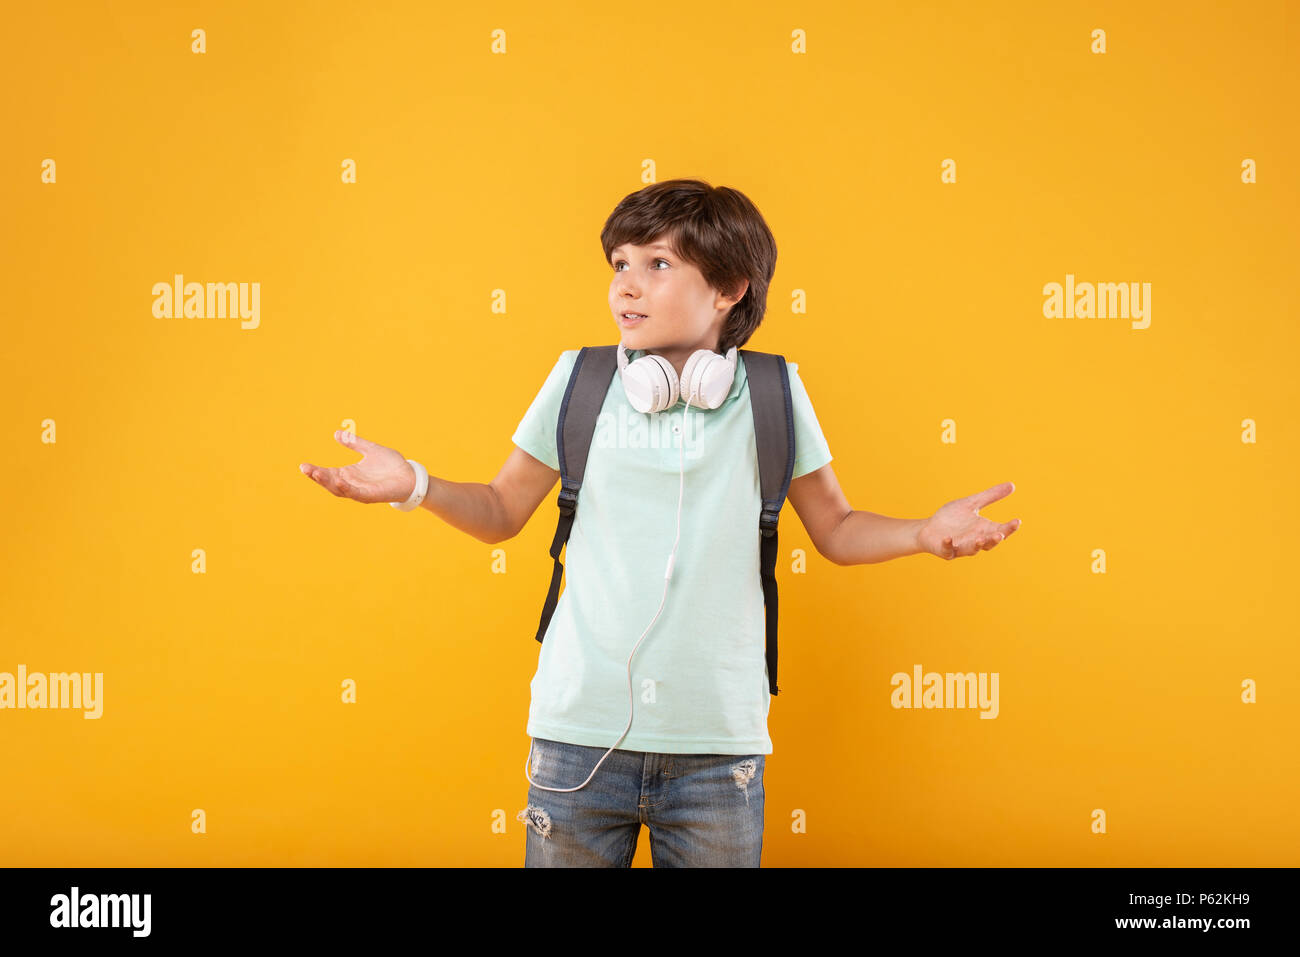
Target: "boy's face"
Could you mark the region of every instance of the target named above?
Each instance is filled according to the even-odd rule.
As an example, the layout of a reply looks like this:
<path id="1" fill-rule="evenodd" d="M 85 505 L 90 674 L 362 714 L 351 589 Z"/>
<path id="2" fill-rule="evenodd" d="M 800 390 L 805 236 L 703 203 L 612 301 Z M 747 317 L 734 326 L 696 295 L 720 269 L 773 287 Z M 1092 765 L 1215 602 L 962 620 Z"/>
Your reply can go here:
<path id="1" fill-rule="evenodd" d="M 725 296 L 710 287 L 697 267 L 687 262 L 673 250 L 665 236 L 641 246 L 627 244 L 617 247 L 611 254 L 612 276 L 609 291 L 609 304 L 624 344 L 630 350 L 654 351 L 674 358 L 680 354 L 683 362 L 695 349 L 716 349 L 727 313 L 743 294 L 749 283 L 744 283 L 738 296 Z M 645 319 L 626 319 L 625 312 L 645 314 Z"/>

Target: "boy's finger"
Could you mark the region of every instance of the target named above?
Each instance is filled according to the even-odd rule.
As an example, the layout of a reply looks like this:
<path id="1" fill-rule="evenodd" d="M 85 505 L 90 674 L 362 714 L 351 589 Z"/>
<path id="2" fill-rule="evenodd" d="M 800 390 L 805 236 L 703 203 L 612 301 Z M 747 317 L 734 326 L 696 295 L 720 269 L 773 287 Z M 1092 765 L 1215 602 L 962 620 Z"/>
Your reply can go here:
<path id="1" fill-rule="evenodd" d="M 308 465 L 304 471 L 311 479 L 335 495 L 339 495 L 339 481 L 336 475 L 336 470 Z"/>
<path id="2" fill-rule="evenodd" d="M 340 443 L 363 454 L 373 451 L 377 448 L 376 444 L 353 433 L 343 430 L 339 430 L 334 434 Z"/>

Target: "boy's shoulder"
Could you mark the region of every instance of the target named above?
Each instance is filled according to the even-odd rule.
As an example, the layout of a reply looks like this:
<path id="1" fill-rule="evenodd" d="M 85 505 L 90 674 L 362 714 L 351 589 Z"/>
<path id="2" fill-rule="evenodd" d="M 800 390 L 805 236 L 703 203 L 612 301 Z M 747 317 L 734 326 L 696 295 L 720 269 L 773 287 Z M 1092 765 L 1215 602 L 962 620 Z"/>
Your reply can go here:
<path id="1" fill-rule="evenodd" d="M 577 356 L 581 350 L 577 348 L 563 349 L 558 355 L 552 366 L 549 375 L 550 380 L 566 379 L 576 364 Z"/>
<path id="2" fill-rule="evenodd" d="M 582 348 L 569 348 L 561 351 L 556 361 L 556 366 L 561 368 L 570 369 L 576 364 L 577 357 Z"/>

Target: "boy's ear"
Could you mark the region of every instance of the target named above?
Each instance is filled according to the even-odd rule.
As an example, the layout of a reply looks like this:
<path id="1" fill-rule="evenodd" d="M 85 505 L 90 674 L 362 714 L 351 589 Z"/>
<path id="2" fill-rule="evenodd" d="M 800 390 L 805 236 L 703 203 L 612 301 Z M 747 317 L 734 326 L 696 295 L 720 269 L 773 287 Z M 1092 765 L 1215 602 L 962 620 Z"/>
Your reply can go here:
<path id="1" fill-rule="evenodd" d="M 742 300 L 744 295 L 747 291 L 749 284 L 748 279 L 742 279 L 737 291 L 733 293 L 720 293 L 721 298 L 734 300 L 733 305 Z"/>

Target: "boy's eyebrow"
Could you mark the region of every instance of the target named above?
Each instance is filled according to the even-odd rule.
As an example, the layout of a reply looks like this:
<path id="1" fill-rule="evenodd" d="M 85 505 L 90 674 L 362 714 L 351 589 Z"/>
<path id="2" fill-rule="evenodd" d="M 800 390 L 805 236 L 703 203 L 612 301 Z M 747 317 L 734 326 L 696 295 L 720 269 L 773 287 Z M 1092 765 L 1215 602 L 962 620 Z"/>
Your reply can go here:
<path id="1" fill-rule="evenodd" d="M 648 248 L 653 249 L 660 249 L 671 252 L 675 252 L 671 247 L 663 244 L 656 244 Z M 611 256 L 624 248 L 623 246 L 620 246 L 611 251 Z"/>

